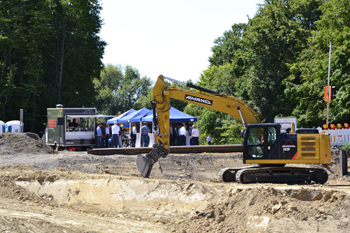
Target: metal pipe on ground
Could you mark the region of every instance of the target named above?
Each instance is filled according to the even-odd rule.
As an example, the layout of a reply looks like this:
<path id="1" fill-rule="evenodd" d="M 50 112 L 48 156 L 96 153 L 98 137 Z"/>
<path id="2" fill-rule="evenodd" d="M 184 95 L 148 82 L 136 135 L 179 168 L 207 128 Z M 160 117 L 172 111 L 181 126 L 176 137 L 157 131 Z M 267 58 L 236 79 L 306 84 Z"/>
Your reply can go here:
<path id="1" fill-rule="evenodd" d="M 170 149 L 170 153 L 173 154 L 179 154 L 200 153 L 206 152 L 211 153 L 222 153 L 239 152 L 243 152 L 243 146 L 240 144 L 236 144 L 231 145 L 221 145 L 199 146 L 171 146 Z M 140 147 L 138 148 L 98 148 L 90 149 L 88 150 L 88 154 L 100 155 L 111 155 L 115 154 L 134 155 L 146 153 L 150 152 L 152 149 L 152 147 Z"/>

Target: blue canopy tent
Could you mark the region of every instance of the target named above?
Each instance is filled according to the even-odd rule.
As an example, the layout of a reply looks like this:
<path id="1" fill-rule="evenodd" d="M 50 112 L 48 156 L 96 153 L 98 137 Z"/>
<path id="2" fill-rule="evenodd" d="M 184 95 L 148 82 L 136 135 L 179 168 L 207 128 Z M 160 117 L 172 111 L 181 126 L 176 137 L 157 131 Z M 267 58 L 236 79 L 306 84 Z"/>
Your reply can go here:
<path id="1" fill-rule="evenodd" d="M 123 123 L 134 122 L 141 121 L 136 119 L 140 119 L 138 118 L 145 116 L 146 113 L 150 111 L 150 110 L 146 108 L 143 108 L 139 110 L 125 116 L 120 118 L 120 119 L 117 120 L 118 123 Z M 135 118 L 135 120 L 131 121 L 131 120 Z"/>
<path id="2" fill-rule="evenodd" d="M 170 117 L 170 122 L 197 122 L 197 118 L 182 112 L 179 110 L 173 107 L 171 107 L 169 111 Z M 152 109 L 149 113 L 149 114 L 142 118 L 142 121 L 148 122 L 152 122 L 153 120 L 153 112 Z"/>
<path id="3" fill-rule="evenodd" d="M 152 126 L 153 124 L 153 110 L 149 110 L 146 108 L 144 108 L 132 113 L 125 117 L 119 119 L 117 123 L 131 123 L 140 122 L 140 129 L 141 127 L 141 122 L 152 122 Z M 175 108 L 171 107 L 169 111 L 170 117 L 170 122 L 197 122 L 197 118 L 184 113 L 180 111 Z M 139 139 L 136 139 L 136 145 L 141 142 Z M 151 145 L 152 143 L 152 137 L 150 136 Z M 131 131 L 131 126 L 129 129 L 129 134 Z"/>
<path id="4" fill-rule="evenodd" d="M 119 121 L 117 120 L 128 115 L 136 111 L 137 110 L 131 109 L 118 116 L 110 119 L 108 121 L 107 119 L 107 124 L 114 124 L 115 121 Z"/>
<path id="5" fill-rule="evenodd" d="M 140 111 L 140 113 L 135 115 L 134 117 L 128 120 L 128 122 L 132 123 L 136 122 L 140 122 L 143 121 L 143 118 L 153 113 L 151 112 L 154 110 L 149 110 L 146 108 L 144 109 L 147 111 Z"/>

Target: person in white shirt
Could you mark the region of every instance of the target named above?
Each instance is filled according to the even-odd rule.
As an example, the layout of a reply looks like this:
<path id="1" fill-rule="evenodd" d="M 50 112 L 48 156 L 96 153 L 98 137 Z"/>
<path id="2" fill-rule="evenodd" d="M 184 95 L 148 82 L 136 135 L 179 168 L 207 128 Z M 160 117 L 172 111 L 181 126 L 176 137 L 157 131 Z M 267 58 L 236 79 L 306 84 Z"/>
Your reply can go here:
<path id="1" fill-rule="evenodd" d="M 111 147 L 113 148 L 115 144 L 115 147 L 121 147 L 121 145 L 119 145 L 119 138 L 120 128 L 118 124 L 117 125 L 117 121 L 115 121 L 113 126 L 112 127 L 112 138 Z"/>
<path id="2" fill-rule="evenodd" d="M 192 134 L 191 136 L 193 140 L 193 145 L 199 145 L 199 139 L 198 141 L 199 135 L 199 131 L 196 127 L 196 125 L 193 125 L 192 128 L 193 128 L 192 130 Z"/>
<path id="3" fill-rule="evenodd" d="M 132 142 L 131 146 L 134 147 L 135 147 L 136 139 L 137 132 L 136 125 L 137 124 L 133 124 L 133 126 L 131 132 L 131 144 Z"/>
<path id="4" fill-rule="evenodd" d="M 98 127 L 96 128 L 97 144 L 97 148 L 100 148 L 101 147 L 101 143 L 102 133 L 101 128 L 102 124 L 100 123 L 98 123 Z M 102 144 L 103 146 L 103 143 Z"/>
<path id="5" fill-rule="evenodd" d="M 181 146 L 185 146 L 186 144 L 186 135 L 187 131 L 186 128 L 186 124 L 184 123 L 182 123 L 182 127 L 179 129 L 180 145 Z"/>
<path id="6" fill-rule="evenodd" d="M 208 145 L 211 145 L 211 139 L 210 135 L 208 135 L 207 140 L 206 138 Z"/>

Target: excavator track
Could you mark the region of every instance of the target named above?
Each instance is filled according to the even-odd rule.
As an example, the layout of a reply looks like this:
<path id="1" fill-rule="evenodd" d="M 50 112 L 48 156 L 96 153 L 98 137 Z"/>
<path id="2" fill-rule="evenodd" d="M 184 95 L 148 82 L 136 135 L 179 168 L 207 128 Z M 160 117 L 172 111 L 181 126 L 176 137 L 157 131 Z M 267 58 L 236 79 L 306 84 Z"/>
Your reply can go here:
<path id="1" fill-rule="evenodd" d="M 239 182 L 244 184 L 249 183 L 309 183 L 313 182 L 317 183 L 322 184 L 326 183 L 328 179 L 328 174 L 324 169 L 320 168 L 291 167 L 270 167 L 248 166 L 250 167 L 232 168 L 225 168 L 221 170 L 218 174 L 218 180 L 225 182 Z"/>

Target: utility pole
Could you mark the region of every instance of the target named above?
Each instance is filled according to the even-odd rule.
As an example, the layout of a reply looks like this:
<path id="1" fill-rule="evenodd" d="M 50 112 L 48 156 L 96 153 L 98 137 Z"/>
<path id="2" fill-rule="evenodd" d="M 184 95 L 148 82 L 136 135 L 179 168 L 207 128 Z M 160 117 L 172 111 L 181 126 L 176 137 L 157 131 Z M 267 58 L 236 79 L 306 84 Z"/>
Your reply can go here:
<path id="1" fill-rule="evenodd" d="M 20 128 L 19 132 L 22 133 L 24 132 L 24 128 L 23 117 L 23 109 L 20 109 Z"/>
<path id="2" fill-rule="evenodd" d="M 329 51 L 329 60 L 328 75 L 328 85 L 327 83 L 328 88 L 328 92 L 332 91 L 330 89 L 329 91 L 330 83 L 330 77 L 331 61 L 331 52 L 332 42 L 330 42 Z M 328 128 L 329 111 L 329 101 L 327 101 L 327 113 L 326 124 Z M 329 93 L 327 93 L 328 95 L 329 97 Z"/>

